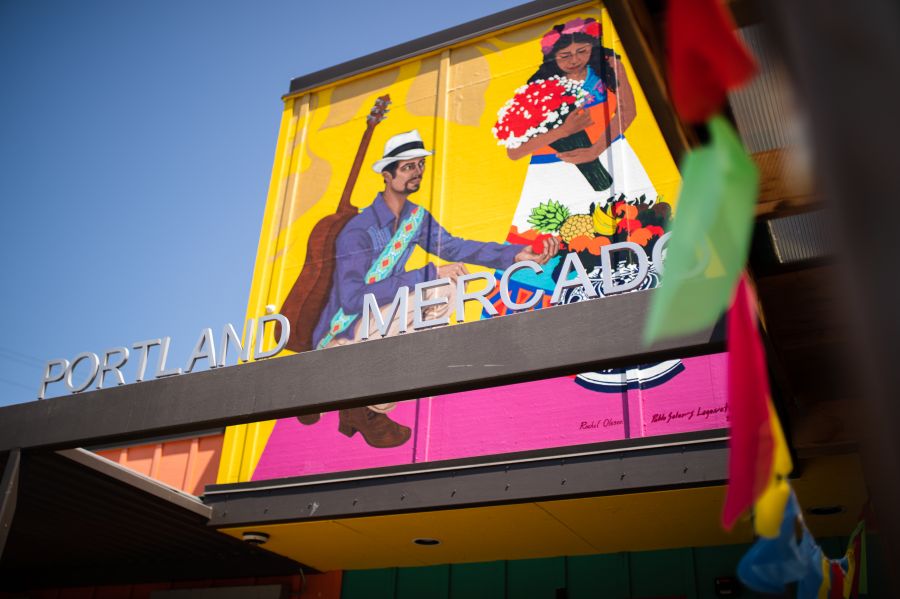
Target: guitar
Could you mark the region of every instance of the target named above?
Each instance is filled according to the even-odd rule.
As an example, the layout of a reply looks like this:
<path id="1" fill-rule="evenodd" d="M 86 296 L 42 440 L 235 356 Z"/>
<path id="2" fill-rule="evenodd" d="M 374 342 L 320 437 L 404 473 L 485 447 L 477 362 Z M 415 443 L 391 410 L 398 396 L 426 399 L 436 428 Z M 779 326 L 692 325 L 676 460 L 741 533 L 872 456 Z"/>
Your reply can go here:
<path id="1" fill-rule="evenodd" d="M 348 221 L 358 214 L 358 209 L 349 202 L 375 128 L 386 116 L 391 99 L 387 94 L 377 98 L 367 118 L 367 124 L 340 199 L 336 212 L 321 219 L 314 227 L 308 239 L 305 262 L 297 279 L 282 305 L 280 313 L 287 318 L 291 326 L 291 336 L 286 346 L 290 350 L 300 352 L 313 349 L 313 331 L 329 299 L 335 266 L 337 237 Z M 276 339 L 280 336 L 280 330 L 275 330 Z"/>

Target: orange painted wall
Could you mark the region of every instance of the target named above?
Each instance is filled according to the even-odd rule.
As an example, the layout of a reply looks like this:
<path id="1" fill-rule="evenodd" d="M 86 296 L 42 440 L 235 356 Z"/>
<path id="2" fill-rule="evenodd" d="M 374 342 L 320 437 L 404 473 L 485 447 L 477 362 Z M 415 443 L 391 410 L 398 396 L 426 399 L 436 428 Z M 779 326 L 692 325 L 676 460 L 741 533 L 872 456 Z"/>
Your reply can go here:
<path id="1" fill-rule="evenodd" d="M 170 486 L 198 496 L 202 494 L 206 485 L 215 483 L 222 450 L 224 434 L 220 433 L 196 438 L 167 441 L 158 443 L 103 450 L 96 452 L 101 456 L 118 463 L 130 469 L 160 481 Z"/>

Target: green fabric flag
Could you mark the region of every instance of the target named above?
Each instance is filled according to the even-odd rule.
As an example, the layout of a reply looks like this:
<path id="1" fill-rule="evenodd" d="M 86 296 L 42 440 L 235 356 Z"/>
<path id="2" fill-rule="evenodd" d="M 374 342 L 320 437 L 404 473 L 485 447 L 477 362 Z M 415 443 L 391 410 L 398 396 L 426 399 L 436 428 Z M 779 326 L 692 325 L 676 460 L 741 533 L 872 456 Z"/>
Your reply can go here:
<path id="1" fill-rule="evenodd" d="M 716 116 L 708 122 L 710 143 L 688 153 L 682 162 L 683 179 L 670 241 L 667 248 L 662 283 L 652 299 L 643 341 L 648 344 L 663 338 L 688 334 L 714 324 L 729 306 L 735 286 L 748 256 L 758 190 L 758 171 L 729 122 L 723 116 Z"/>

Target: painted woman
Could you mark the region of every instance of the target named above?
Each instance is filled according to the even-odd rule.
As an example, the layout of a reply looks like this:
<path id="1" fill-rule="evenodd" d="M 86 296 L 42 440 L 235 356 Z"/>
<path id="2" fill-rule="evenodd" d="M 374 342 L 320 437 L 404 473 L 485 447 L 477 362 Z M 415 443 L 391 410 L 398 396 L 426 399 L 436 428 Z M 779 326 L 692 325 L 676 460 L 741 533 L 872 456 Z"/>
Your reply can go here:
<path id="1" fill-rule="evenodd" d="M 640 212 L 646 222 L 652 212 L 663 214 L 667 223 L 669 206 L 664 203 L 652 210 L 658 196 L 649 176 L 625 136 L 637 115 L 631 84 L 618 55 L 601 44 L 601 24 L 592 18 L 576 18 L 554 26 L 542 36 L 540 43 L 542 62 L 527 83 L 541 82 L 557 76 L 579 83 L 585 98 L 579 109 L 571 111 L 560 126 L 534 135 L 516 147 L 508 146 L 507 153 L 511 160 L 530 159 L 527 172 L 507 241 L 511 243 L 527 243 L 540 234 L 557 234 L 569 245 L 568 250 L 579 252 L 598 293 L 603 294 L 599 273 L 599 245 L 626 239 L 647 247 L 648 238 L 632 238 L 632 232 L 617 226 L 621 219 L 632 219 Z M 674 360 L 635 368 L 581 373 L 574 378 L 579 385 L 599 391 L 623 392 L 631 385 L 639 384 L 647 388 L 662 384 L 683 370 L 682 362 Z M 509 288 L 512 297 L 522 304 L 542 289 L 545 299 L 554 287 L 561 256 L 557 256 L 545 267 L 541 275 L 524 268 L 512 276 Z M 613 279 L 620 284 L 633 276 L 628 255 L 624 254 L 616 261 Z M 653 271 L 640 285 L 640 290 L 656 286 L 657 275 Z M 579 134 L 583 141 L 578 149 L 560 150 Z M 563 297 L 566 302 L 580 301 L 584 296 L 574 293 Z M 611 199 L 618 201 L 624 195 L 628 206 L 611 207 Z M 588 240 L 589 251 L 578 245 L 579 240 Z M 604 173 L 601 178 L 586 171 L 592 170 Z"/>
<path id="2" fill-rule="evenodd" d="M 601 24 L 593 18 L 577 18 L 554 26 L 540 39 L 541 63 L 527 83 L 541 82 L 557 76 L 579 83 L 584 99 L 579 109 L 571 111 L 560 126 L 529 137 L 525 143 L 508 145 L 507 154 L 511 160 L 529 159 L 529 163 L 507 241 L 511 243 L 525 243 L 542 233 L 561 232 L 564 242 L 581 234 L 591 237 L 611 233 L 601 229 L 613 225 L 612 217 L 598 211 L 596 220 L 591 215 L 592 206 L 605 209 L 611 198 L 617 199 L 624 195 L 632 204 L 642 197 L 644 205 L 652 205 L 657 197 L 653 184 L 625 136 L 636 116 L 635 102 L 630 82 L 618 55 L 601 44 Z M 526 294 L 537 289 L 552 290 L 554 283 L 552 274 L 560 259 L 556 258 L 539 277 L 524 269 L 513 277 Z M 550 201 L 564 210 L 552 210 L 558 222 L 535 224 Z M 585 142 L 581 148 L 564 150 L 558 148 L 579 134 Z M 601 177 L 589 175 L 586 170 L 605 173 Z M 561 220 L 571 218 L 568 226 Z M 596 222 L 606 218 L 609 222 Z"/>
<path id="3" fill-rule="evenodd" d="M 522 145 L 506 150 L 510 159 L 515 160 L 531 157 L 513 223 L 521 233 L 530 229 L 528 218 L 537 206 L 552 199 L 561 203 L 573 214 L 588 214 L 591 205 L 604 206 L 610 198 L 625 194 L 630 200 L 645 196 L 647 202 L 655 201 L 656 193 L 647 174 L 626 138 L 626 134 L 636 115 L 635 103 L 630 83 L 618 56 L 611 50 L 601 45 L 601 24 L 592 18 L 576 19 L 556 25 L 544 34 L 540 43 L 543 61 L 528 83 L 558 76 L 581 82 L 587 98 L 581 109 L 570 114 L 561 126 L 533 137 Z M 579 170 L 577 165 L 597 161 L 612 179 L 604 189 L 597 189 Z M 581 131 L 585 132 L 590 141 L 590 146 L 568 151 L 558 151 L 550 145 Z"/>

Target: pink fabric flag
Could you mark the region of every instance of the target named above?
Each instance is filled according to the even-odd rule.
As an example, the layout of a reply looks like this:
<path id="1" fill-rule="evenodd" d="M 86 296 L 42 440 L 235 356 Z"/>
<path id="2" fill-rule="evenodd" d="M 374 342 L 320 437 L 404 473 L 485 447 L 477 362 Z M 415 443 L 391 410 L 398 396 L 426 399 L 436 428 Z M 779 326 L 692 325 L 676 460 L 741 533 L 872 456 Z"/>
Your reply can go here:
<path id="1" fill-rule="evenodd" d="M 769 537 L 777 536 L 782 514 L 790 492 L 787 477 L 792 467 L 787 447 L 777 415 L 772 406 L 764 351 L 757 327 L 757 314 L 755 297 L 744 275 L 739 282 L 733 302 L 727 316 L 728 376 L 728 399 L 731 416 L 731 430 L 729 460 L 729 481 L 721 520 L 726 529 L 730 529 L 742 513 L 756 506 L 756 529 L 759 534 Z"/>

